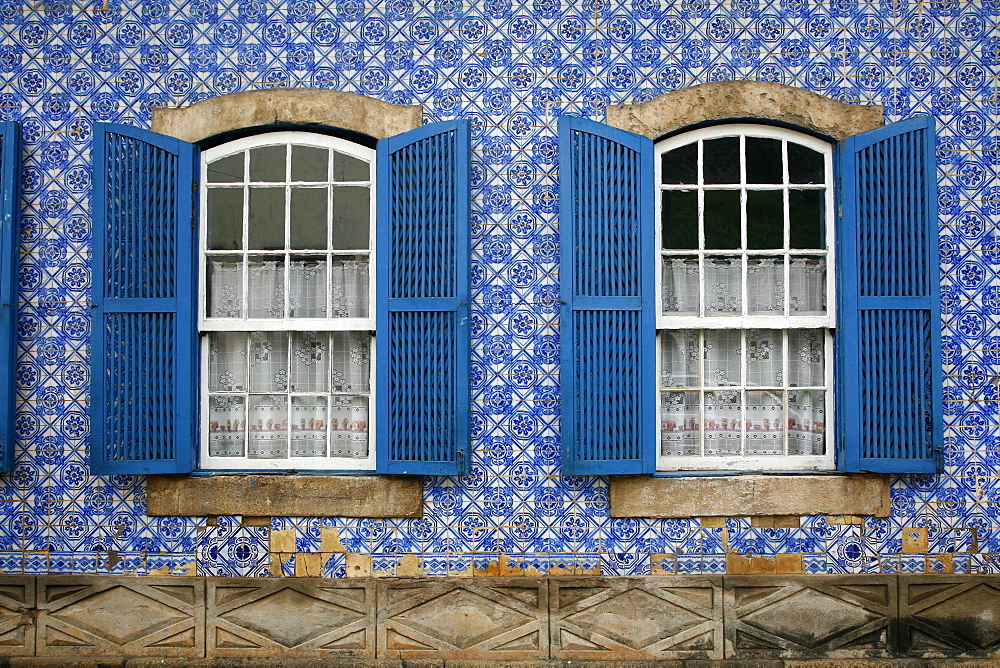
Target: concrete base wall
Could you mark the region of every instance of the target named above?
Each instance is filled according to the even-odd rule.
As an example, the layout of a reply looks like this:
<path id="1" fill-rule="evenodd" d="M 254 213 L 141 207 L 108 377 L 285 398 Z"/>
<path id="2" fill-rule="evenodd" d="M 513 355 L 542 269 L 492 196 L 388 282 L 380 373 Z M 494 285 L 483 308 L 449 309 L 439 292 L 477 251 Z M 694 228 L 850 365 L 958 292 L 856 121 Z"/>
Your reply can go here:
<path id="1" fill-rule="evenodd" d="M 866 575 L 862 576 L 718 576 L 375 579 L 24 576 L 0 578 L 0 656 L 28 660 L 24 666 L 147 658 L 178 660 L 213 659 L 220 666 L 237 659 L 488 661 L 741 661 L 759 665 L 804 660 L 986 659 L 1000 656 L 1000 576 Z"/>

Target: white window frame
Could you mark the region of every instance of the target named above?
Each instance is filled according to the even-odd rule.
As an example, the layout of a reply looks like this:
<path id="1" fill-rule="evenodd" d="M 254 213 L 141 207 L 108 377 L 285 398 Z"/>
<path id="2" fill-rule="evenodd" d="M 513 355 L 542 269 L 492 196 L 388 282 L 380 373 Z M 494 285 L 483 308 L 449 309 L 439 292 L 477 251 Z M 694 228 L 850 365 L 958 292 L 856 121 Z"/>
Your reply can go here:
<path id="1" fill-rule="evenodd" d="M 835 211 L 833 165 L 833 145 L 810 135 L 774 126 L 742 123 L 704 127 L 668 137 L 655 145 L 656 223 L 655 227 L 656 261 L 657 438 L 656 471 L 792 471 L 831 470 L 835 468 L 834 399 L 834 355 L 832 330 L 836 327 L 835 260 Z M 793 329 L 822 329 L 825 333 L 825 455 L 696 456 L 663 456 L 660 442 L 662 357 L 660 330 L 737 330 L 762 329 L 787 331 Z M 704 316 L 707 300 L 699 299 L 700 315 L 664 314 L 662 306 L 663 258 L 670 256 L 740 256 L 742 260 L 742 277 L 747 276 L 747 255 L 770 255 L 784 258 L 785 286 L 789 285 L 789 254 L 817 255 L 812 251 L 794 253 L 788 249 L 788 197 L 784 198 L 784 255 L 747 249 L 746 189 L 756 190 L 825 189 L 826 297 L 826 315 L 791 315 L 789 298 L 784 300 L 785 315 L 748 315 L 748 282 L 742 279 L 742 314 L 731 316 Z M 733 136 L 740 137 L 740 182 L 736 184 L 708 184 L 710 190 L 735 190 L 741 192 L 741 250 L 721 250 L 705 251 L 704 227 L 701 223 L 704 213 L 703 154 L 702 141 Z M 747 136 L 775 139 L 802 145 L 824 155 L 824 184 L 789 186 L 787 150 L 783 142 L 783 184 L 746 184 L 745 140 Z M 680 190 L 698 188 L 699 249 L 664 251 L 662 247 L 662 191 L 671 189 Z M 662 155 L 670 150 L 698 142 L 698 185 L 666 185 L 662 183 Z M 783 378 L 788 379 L 787 335 L 783 333 Z M 704 262 L 699 260 L 699 286 L 704 286 Z M 746 366 L 746 336 L 741 336 L 743 351 L 740 364 Z M 742 384 L 731 388 L 741 392 L 744 412 L 746 385 Z M 704 411 L 699 415 L 699 434 L 704 437 Z M 742 445 L 746 447 L 745 419 L 741 419 Z M 704 354 L 699 350 L 699 373 L 704 369 Z M 698 392 L 703 393 L 706 384 L 702 381 Z M 788 415 L 781 416 L 786 429 Z"/>
<path id="2" fill-rule="evenodd" d="M 201 395 L 199 423 L 200 435 L 199 468 L 207 470 L 374 470 L 376 465 L 376 394 L 375 371 L 377 365 L 375 340 L 376 304 L 376 150 L 344 139 L 323 134 L 298 131 L 279 131 L 250 136 L 215 146 L 202 152 L 200 167 L 200 208 L 198 290 L 198 326 L 201 355 L 200 383 Z M 368 181 L 335 182 L 355 186 L 367 186 L 369 190 L 369 247 L 365 249 L 326 249 L 327 256 L 368 253 L 369 271 L 368 318 L 248 318 L 245 309 L 242 318 L 208 318 L 206 312 L 208 295 L 207 268 L 207 223 L 208 163 L 257 147 L 293 144 L 330 149 L 331 160 L 334 150 L 370 163 Z M 371 333 L 369 364 L 370 372 L 368 414 L 368 456 L 364 458 L 332 457 L 291 457 L 273 460 L 242 457 L 209 457 L 209 431 L 206 423 L 209 413 L 209 333 L 219 331 L 249 332 L 260 331 L 314 331 L 318 332 L 367 331 Z M 242 187 L 244 193 L 242 250 L 216 252 L 240 255 L 248 250 L 247 228 L 249 168 L 245 165 Z M 288 196 L 285 197 L 286 240 L 289 233 Z M 284 294 L 287 314 L 289 274 L 286 270 Z M 244 307 L 249 287 L 244 266 Z M 327 226 L 331 225 L 332 207 L 328 201 Z M 300 183 L 284 180 L 281 184 L 287 189 Z M 331 436 L 328 417 L 327 424 L 328 444 Z M 272 252 L 296 254 L 297 250 Z M 290 153 L 286 153 L 286 164 L 290 164 Z M 313 186 L 317 182 L 301 182 Z M 290 396 L 298 393 L 286 392 Z"/>

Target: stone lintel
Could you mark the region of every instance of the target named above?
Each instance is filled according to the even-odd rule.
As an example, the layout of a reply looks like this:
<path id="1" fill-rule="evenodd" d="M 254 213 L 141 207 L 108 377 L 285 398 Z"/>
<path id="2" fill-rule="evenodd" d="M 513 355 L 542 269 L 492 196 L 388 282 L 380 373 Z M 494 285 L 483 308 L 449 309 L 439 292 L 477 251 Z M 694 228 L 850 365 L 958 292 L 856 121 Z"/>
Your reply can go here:
<path id="1" fill-rule="evenodd" d="M 396 105 L 365 96 L 333 90 L 304 88 L 290 89 L 279 88 L 245 91 L 207 99 L 183 108 L 156 108 L 152 110 L 152 131 L 193 143 L 225 132 L 263 126 L 285 124 L 324 125 L 353 131 L 379 139 L 395 135 L 420 126 L 422 115 L 422 105 Z"/>
<path id="2" fill-rule="evenodd" d="M 769 82 L 743 81 L 708 82 L 670 92 L 644 103 L 635 105 L 607 105 L 606 122 L 614 127 L 640 134 L 655 140 L 669 133 L 701 123 L 739 119 L 774 121 L 807 129 L 837 141 L 883 125 L 883 106 L 846 104 L 803 89 Z"/>
<path id="3" fill-rule="evenodd" d="M 200 516 L 217 515 L 327 517 L 392 517 L 417 518 L 423 516 L 423 478 L 418 476 L 228 475 L 209 476 L 148 476 L 147 514 L 151 516 Z"/>
<path id="4" fill-rule="evenodd" d="M 856 515 L 886 517 L 890 515 L 890 479 L 888 475 L 740 475 L 721 477 L 678 477 L 614 476 L 610 478 L 610 513 L 612 517 L 655 517 L 660 518 L 769 516 L 788 515 Z"/>

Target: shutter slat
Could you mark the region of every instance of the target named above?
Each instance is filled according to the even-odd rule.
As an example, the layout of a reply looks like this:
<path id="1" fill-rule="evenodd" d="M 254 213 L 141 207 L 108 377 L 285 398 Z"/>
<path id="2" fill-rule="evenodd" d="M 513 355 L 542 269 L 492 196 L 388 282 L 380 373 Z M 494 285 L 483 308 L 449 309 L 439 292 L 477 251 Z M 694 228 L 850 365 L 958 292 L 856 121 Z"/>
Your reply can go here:
<path id="1" fill-rule="evenodd" d="M 194 145 L 129 126 L 96 123 L 94 133 L 94 272 L 93 285 L 94 317 L 92 351 L 91 470 L 98 474 L 182 473 L 193 469 L 197 429 L 197 337 L 195 315 L 196 255 L 192 224 L 196 151 Z"/>
<path id="2" fill-rule="evenodd" d="M 561 355 L 563 472 L 573 475 L 651 473 L 655 465 L 655 259 L 653 219 L 653 145 L 649 139 L 582 118 L 559 118 L 560 171 L 560 227 L 563 343 Z"/>
<path id="3" fill-rule="evenodd" d="M 455 475 L 469 465 L 470 384 L 469 360 L 471 331 L 469 322 L 470 122 L 462 120 L 431 124 L 378 143 L 379 200 L 376 345 L 377 355 L 378 471 L 388 473 Z"/>
<path id="4" fill-rule="evenodd" d="M 837 398 L 839 467 L 848 471 L 926 473 L 938 470 L 943 437 L 940 305 L 937 251 L 936 169 L 934 159 L 934 122 L 922 116 L 846 139 L 841 150 L 843 185 L 840 195 L 843 213 L 838 230 L 839 326 L 837 336 Z"/>
<path id="5" fill-rule="evenodd" d="M 16 402 L 15 379 L 15 360 L 17 340 L 16 314 L 18 275 L 20 208 L 20 169 L 21 147 L 20 126 L 15 122 L 2 122 L 0 126 L 0 386 L 0 472 L 7 472 L 13 469 L 15 408 Z"/>

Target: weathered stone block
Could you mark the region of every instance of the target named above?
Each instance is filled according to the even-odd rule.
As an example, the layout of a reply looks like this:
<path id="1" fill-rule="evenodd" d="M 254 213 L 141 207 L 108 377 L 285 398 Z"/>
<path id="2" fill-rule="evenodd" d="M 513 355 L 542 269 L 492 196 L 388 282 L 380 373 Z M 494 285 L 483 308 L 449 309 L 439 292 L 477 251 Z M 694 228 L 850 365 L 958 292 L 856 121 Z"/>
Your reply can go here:
<path id="1" fill-rule="evenodd" d="M 578 660 L 603 660 L 722 659 L 723 653 L 722 578 L 667 576 L 663 577 L 553 578 L 550 582 L 551 658 Z"/>
<path id="2" fill-rule="evenodd" d="M 36 597 L 35 586 L 35 578 L 30 576 L 0 576 L 0 656 L 32 656 L 35 650 L 35 622 L 33 612 Z"/>
<path id="3" fill-rule="evenodd" d="M 378 581 L 378 658 L 422 659 L 523 660 L 548 658 L 548 588 L 546 580 L 538 578 L 458 578 L 422 580 L 382 579 Z"/>
<path id="4" fill-rule="evenodd" d="M 255 578 L 212 578 L 207 580 L 207 656 L 212 657 L 283 657 L 287 658 L 336 657 L 375 658 L 375 589 L 373 580 L 329 580 L 286 578 L 271 580 Z"/>
<path id="5" fill-rule="evenodd" d="M 199 578 L 153 577 L 78 577 L 40 576 L 37 581 L 37 655 L 42 656 L 122 656 L 204 657 L 204 581 Z"/>
<path id="6" fill-rule="evenodd" d="M 926 575 L 900 575 L 900 628 L 901 648 L 903 653 L 931 658 L 965 656 L 980 657 L 1000 655 L 1000 576 L 947 576 L 928 574 Z"/>
<path id="7" fill-rule="evenodd" d="M 745 660 L 780 658 L 792 659 L 801 658 L 858 659 L 890 656 L 897 644 L 897 604 L 896 576 L 832 576 L 811 575 L 807 576 L 728 576 L 724 579 L 726 658 Z"/>

